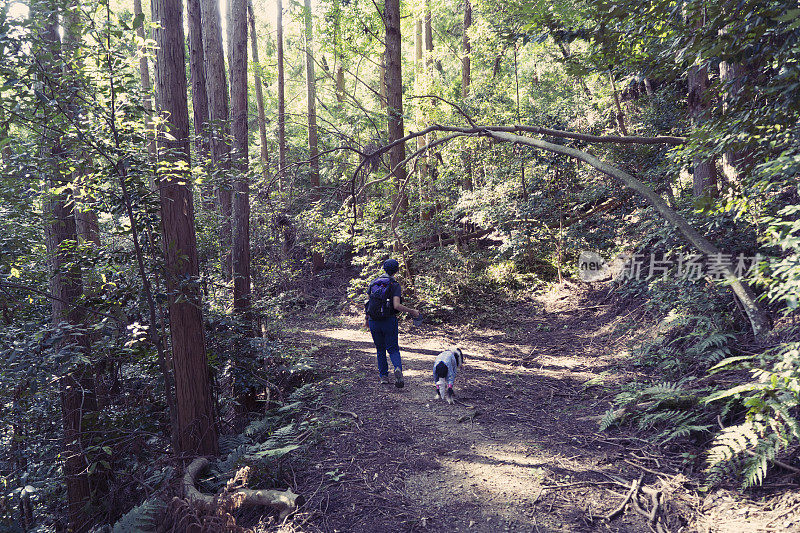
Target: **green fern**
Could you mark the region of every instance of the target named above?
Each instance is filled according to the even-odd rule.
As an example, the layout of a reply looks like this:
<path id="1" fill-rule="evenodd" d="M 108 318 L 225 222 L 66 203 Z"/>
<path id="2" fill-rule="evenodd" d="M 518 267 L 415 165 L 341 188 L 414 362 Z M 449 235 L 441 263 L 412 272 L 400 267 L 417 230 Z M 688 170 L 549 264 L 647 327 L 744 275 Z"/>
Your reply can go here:
<path id="1" fill-rule="evenodd" d="M 603 416 L 600 422 L 600 431 L 604 431 L 612 426 L 617 424 L 621 419 L 621 417 L 615 409 L 609 409 Z"/>
<path id="2" fill-rule="evenodd" d="M 708 432 L 712 426 L 709 422 L 707 412 L 698 405 L 698 390 L 686 388 L 687 381 L 679 382 L 663 382 L 648 386 L 633 392 L 627 391 L 617 396 L 616 403 L 623 408 L 607 411 L 600 421 L 600 429 L 605 430 L 614 425 L 620 424 L 626 417 L 636 424 L 639 430 L 645 432 L 657 429 L 657 432 L 648 434 L 649 440 L 663 444 L 678 438 L 690 436 L 695 433 Z"/>
<path id="3" fill-rule="evenodd" d="M 705 399 L 706 403 L 738 398 L 748 410 L 744 422 L 724 429 L 715 439 L 707 457 L 709 471 L 713 479 L 733 475 L 741 478 L 743 487 L 760 485 L 766 477 L 769 466 L 781 452 L 785 452 L 800 440 L 800 425 L 795 414 L 800 401 L 800 343 L 785 343 L 761 355 L 761 368 L 752 370 L 754 381 L 712 394 Z"/>
<path id="4" fill-rule="evenodd" d="M 166 505 L 163 501 L 157 498 L 152 498 L 145 501 L 141 504 L 133 508 L 121 517 L 112 527 L 111 533 L 154 532 L 162 522 L 162 518 Z"/>
<path id="5" fill-rule="evenodd" d="M 308 401 L 319 394 L 319 388 L 317 384 L 313 383 L 309 383 L 300 387 L 291 393 L 289 397 L 290 402 Z"/>

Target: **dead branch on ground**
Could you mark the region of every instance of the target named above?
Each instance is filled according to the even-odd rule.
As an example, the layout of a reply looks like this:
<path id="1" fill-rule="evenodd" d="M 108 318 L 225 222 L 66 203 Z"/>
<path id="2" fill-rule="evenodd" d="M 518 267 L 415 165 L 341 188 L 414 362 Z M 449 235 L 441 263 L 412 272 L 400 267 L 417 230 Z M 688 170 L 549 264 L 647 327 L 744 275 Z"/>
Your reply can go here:
<path id="1" fill-rule="evenodd" d="M 256 490 L 244 488 L 240 488 L 230 491 L 226 490 L 214 495 L 202 493 L 196 487 L 197 478 L 200 472 L 210 464 L 208 459 L 201 457 L 193 460 L 186 469 L 183 479 L 184 496 L 190 502 L 210 512 L 214 512 L 221 507 L 225 507 L 229 509 L 236 509 L 241 507 L 268 506 L 277 510 L 281 521 L 298 509 L 305 501 L 302 495 L 294 494 L 290 488 L 285 491 L 273 490 Z"/>

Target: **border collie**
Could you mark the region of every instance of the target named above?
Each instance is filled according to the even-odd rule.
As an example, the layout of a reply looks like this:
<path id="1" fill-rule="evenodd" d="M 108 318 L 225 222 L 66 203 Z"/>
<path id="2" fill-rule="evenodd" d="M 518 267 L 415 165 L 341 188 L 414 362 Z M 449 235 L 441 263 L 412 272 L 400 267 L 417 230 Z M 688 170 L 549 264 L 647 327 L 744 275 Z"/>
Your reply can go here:
<path id="1" fill-rule="evenodd" d="M 458 370 L 463 366 L 464 358 L 461 348 L 454 347 L 440 353 L 435 360 L 433 377 L 436 389 L 434 399 L 440 399 L 444 396 L 449 404 L 454 404 L 454 399 L 453 384 Z"/>

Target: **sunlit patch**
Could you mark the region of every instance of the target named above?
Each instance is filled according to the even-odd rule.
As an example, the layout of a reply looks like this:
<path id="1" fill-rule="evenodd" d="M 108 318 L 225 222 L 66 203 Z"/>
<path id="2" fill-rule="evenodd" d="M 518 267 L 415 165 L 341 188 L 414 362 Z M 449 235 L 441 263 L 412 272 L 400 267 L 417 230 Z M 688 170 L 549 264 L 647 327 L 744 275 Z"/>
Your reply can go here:
<path id="1" fill-rule="evenodd" d="M 14 2 L 9 5 L 7 15 L 9 19 L 16 21 L 21 21 L 27 18 L 29 14 L 29 7 L 21 2 Z"/>

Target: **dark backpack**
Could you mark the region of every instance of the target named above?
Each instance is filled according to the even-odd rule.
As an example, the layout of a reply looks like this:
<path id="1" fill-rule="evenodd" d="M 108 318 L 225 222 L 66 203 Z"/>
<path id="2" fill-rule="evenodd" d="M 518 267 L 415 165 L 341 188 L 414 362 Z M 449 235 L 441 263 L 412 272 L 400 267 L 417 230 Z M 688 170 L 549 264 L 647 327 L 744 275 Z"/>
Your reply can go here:
<path id="1" fill-rule="evenodd" d="M 396 314 L 393 303 L 393 290 L 395 282 L 390 277 L 379 277 L 370 284 L 367 293 L 369 298 L 366 304 L 365 312 L 371 319 L 380 320 L 388 318 Z"/>

